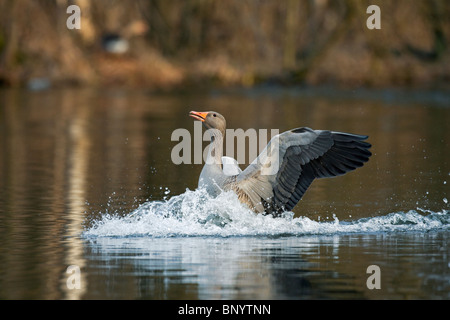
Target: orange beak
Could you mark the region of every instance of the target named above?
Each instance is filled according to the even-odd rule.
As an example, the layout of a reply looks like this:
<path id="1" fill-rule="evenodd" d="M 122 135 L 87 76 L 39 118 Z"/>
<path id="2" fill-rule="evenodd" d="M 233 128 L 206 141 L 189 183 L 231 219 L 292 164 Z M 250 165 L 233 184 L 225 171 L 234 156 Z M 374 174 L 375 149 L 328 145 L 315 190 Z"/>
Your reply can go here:
<path id="1" fill-rule="evenodd" d="M 208 113 L 209 112 L 202 112 L 190 111 L 190 113 L 189 115 L 195 119 L 199 120 L 203 122 L 204 122 Z"/>

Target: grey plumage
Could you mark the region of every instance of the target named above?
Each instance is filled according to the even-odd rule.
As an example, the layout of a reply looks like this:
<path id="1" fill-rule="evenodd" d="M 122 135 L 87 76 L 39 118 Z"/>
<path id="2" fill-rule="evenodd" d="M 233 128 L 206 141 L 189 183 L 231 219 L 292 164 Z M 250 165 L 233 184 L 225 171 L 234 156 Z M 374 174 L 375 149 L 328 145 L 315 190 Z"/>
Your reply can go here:
<path id="1" fill-rule="evenodd" d="M 222 190 L 233 190 L 238 196 L 240 200 L 256 212 L 270 214 L 277 216 L 283 212 L 292 210 L 304 195 L 314 179 L 339 176 L 363 166 L 368 160 L 372 153 L 368 150 L 371 146 L 366 140 L 367 136 L 324 130 L 314 130 L 304 127 L 287 131 L 274 137 L 268 144 L 263 152 L 244 171 L 232 176 L 228 176 L 223 173 L 221 161 L 223 139 L 215 137 L 211 142 L 210 149 L 220 150 L 220 154 L 214 157 L 216 161 L 205 165 L 199 180 L 199 186 L 207 189 L 211 194 L 215 195 Z M 201 113 L 205 116 L 199 119 L 198 114 L 194 112 L 196 118 L 203 121 L 207 128 L 215 128 L 223 135 L 225 131 L 225 119 L 217 112 Z M 217 116 L 209 117 L 210 113 Z M 213 157 L 210 152 L 208 157 Z"/>

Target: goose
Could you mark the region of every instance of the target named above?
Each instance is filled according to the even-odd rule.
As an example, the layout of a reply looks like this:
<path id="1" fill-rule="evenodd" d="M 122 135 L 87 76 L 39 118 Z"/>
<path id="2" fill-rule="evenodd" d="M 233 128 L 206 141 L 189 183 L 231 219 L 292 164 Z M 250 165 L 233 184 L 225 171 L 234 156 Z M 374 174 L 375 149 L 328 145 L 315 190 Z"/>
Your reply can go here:
<path id="1" fill-rule="evenodd" d="M 188 114 L 195 119 L 201 121 L 211 136 L 205 163 L 199 176 L 198 187 L 206 189 L 209 194 L 214 197 L 225 191 L 232 191 L 236 193 L 240 201 L 256 213 L 270 214 L 276 217 L 280 216 L 283 212 L 290 211 L 296 206 L 311 184 L 315 179 L 340 176 L 361 167 L 369 160 L 371 144 L 365 141 L 369 136 L 326 130 L 316 130 L 306 127 L 302 127 L 290 130 L 274 136 L 256 159 L 245 169 L 241 170 L 236 160 L 230 157 L 223 156 L 223 144 L 226 127 L 226 121 L 223 115 L 214 111 L 202 112 L 192 111 Z"/>

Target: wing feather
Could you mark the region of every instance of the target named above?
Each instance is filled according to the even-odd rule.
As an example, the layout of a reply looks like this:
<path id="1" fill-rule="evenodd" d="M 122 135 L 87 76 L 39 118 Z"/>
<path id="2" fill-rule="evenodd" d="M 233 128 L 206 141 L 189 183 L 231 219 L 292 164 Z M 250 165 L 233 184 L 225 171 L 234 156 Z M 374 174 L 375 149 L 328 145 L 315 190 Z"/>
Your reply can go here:
<path id="1" fill-rule="evenodd" d="M 232 180 L 228 188 L 242 194 L 242 198 L 247 199 L 247 203 L 253 210 L 278 215 L 284 211 L 293 209 L 303 196 L 315 178 L 332 177 L 342 175 L 364 165 L 372 154 L 368 149 L 372 146 L 364 141 L 369 137 L 361 135 L 321 130 L 314 130 L 304 127 L 288 131 L 274 137 L 254 162 Z"/>

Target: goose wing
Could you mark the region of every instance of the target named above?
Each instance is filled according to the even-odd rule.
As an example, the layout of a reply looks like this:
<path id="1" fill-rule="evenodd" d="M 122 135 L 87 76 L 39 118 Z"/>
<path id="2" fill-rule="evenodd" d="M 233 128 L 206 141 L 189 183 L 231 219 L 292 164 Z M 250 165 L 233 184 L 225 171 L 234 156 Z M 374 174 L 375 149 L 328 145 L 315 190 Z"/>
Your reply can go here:
<path id="1" fill-rule="evenodd" d="M 288 131 L 273 137 L 261 154 L 243 171 L 237 175 L 225 188 L 235 190 L 241 200 L 245 202 L 256 212 L 265 212 L 269 214 L 278 215 L 285 211 L 291 211 L 300 200 L 314 179 L 339 176 L 362 166 L 371 156 L 369 149 L 371 145 L 365 141 L 368 136 L 322 130 L 314 130 L 304 127 Z"/>

